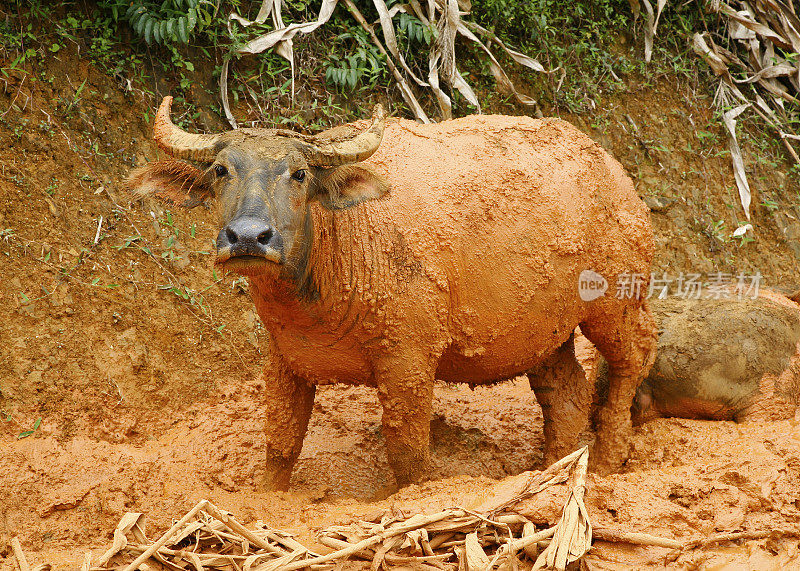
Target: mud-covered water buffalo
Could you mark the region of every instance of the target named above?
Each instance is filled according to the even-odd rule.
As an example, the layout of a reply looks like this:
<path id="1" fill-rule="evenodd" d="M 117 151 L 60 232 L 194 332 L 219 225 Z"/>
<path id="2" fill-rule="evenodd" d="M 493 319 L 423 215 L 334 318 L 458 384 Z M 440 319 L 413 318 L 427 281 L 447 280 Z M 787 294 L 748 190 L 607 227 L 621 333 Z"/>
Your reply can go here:
<path id="1" fill-rule="evenodd" d="M 652 300 L 651 305 L 659 334 L 656 359 L 652 368 L 636 392 L 633 408 L 634 421 L 638 423 L 657 417 L 674 417 L 719 420 L 776 420 L 794 417 L 800 402 L 800 304 L 780 294 L 762 289 L 756 297 L 738 295 L 733 291 L 718 299 L 684 299 L 676 297 Z M 597 371 L 598 392 L 603 395 L 606 389 L 606 366 L 590 348 L 583 347 L 579 357 L 590 378 L 593 370 Z"/>
<path id="2" fill-rule="evenodd" d="M 384 118 L 379 106 L 371 123 L 360 122 L 309 137 L 284 130 L 244 129 L 211 135 L 190 134 L 174 126 L 169 117 L 171 98 L 166 97 L 156 115 L 154 136 L 159 147 L 170 155 L 203 164 L 204 170 L 174 159 L 152 163 L 134 172 L 127 183 L 133 188 L 195 206 L 214 195 L 220 221 L 216 265 L 249 277 L 251 294 L 262 321 L 271 334 L 270 359 L 265 371 L 267 488 L 285 488 L 302 445 L 318 384 L 341 383 L 376 386 L 383 409 L 383 430 L 392 467 L 400 485 L 425 477 L 428 462 L 429 427 L 434 379 L 475 384 L 489 383 L 527 372 L 545 417 L 545 456 L 548 462 L 570 451 L 587 422 L 593 392 L 574 356 L 572 337 L 577 324 L 610 362 L 611 397 L 601 413 L 593 458 L 601 469 L 617 468 L 626 456 L 631 404 L 636 386 L 651 365 L 655 336 L 647 303 L 636 296 L 609 294 L 583 302 L 578 290 L 580 272 L 590 269 L 612 281 L 620 274 L 648 276 L 654 247 L 648 213 L 621 166 L 589 138 L 562 120 L 496 116 L 475 116 L 429 125 Z"/>

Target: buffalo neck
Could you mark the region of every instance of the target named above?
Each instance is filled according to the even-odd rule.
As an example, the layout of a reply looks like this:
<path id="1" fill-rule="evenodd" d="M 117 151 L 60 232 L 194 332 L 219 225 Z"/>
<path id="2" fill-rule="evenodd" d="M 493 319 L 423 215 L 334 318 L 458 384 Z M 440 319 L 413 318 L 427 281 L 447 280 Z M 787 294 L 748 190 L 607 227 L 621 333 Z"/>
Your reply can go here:
<path id="1" fill-rule="evenodd" d="M 350 209 L 331 211 L 316 203 L 309 205 L 303 230 L 286 266 L 280 272 L 259 274 L 251 277 L 251 292 L 262 320 L 289 327 L 303 328 L 324 322 L 330 324 L 349 322 L 364 316 L 371 308 L 391 294 L 393 266 L 387 255 L 392 249 L 392 232 L 386 232 L 382 206 L 378 201 L 360 204 Z"/>

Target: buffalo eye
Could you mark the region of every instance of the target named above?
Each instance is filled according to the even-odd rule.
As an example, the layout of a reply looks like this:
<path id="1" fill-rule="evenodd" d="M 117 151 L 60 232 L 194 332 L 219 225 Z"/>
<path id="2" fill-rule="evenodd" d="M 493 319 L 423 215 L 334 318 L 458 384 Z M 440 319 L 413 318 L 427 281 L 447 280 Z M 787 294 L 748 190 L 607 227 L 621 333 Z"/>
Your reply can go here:
<path id="1" fill-rule="evenodd" d="M 225 166 L 218 164 L 214 166 L 214 171 L 217 177 L 223 177 L 228 174 L 228 170 Z"/>
<path id="2" fill-rule="evenodd" d="M 304 169 L 300 169 L 296 171 L 291 175 L 293 179 L 299 182 L 303 182 L 306 176 L 306 172 Z"/>

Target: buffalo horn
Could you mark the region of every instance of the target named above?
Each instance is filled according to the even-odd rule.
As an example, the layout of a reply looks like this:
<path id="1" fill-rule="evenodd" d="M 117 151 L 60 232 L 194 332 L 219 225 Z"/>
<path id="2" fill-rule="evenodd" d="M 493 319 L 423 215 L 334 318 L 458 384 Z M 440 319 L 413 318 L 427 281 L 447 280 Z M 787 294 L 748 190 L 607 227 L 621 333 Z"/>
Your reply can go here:
<path id="1" fill-rule="evenodd" d="M 172 96 L 165 96 L 157 112 L 154 123 L 154 138 L 160 149 L 174 157 L 202 162 L 212 162 L 220 149 L 215 148 L 217 143 L 221 141 L 221 135 L 196 134 L 188 133 L 171 122 L 170 115 Z"/>
<path id="2" fill-rule="evenodd" d="M 345 164 L 363 161 L 376 152 L 382 140 L 385 123 L 385 114 L 382 106 L 378 103 L 373 110 L 372 122 L 368 128 L 354 135 L 345 138 L 328 140 L 315 138 L 309 146 L 307 154 L 310 164 L 321 167 L 335 167 Z"/>

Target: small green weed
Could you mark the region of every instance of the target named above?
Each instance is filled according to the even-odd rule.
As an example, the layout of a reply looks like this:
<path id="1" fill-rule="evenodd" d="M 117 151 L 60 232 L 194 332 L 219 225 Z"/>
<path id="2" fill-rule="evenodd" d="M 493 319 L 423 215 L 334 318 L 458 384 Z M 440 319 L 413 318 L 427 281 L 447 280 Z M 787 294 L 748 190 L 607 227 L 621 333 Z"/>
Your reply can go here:
<path id="1" fill-rule="evenodd" d="M 725 230 L 725 221 L 721 219 L 711 223 L 706 230 L 706 234 L 711 238 L 723 244 L 728 242 L 728 236 Z"/>
<path id="2" fill-rule="evenodd" d="M 75 109 L 79 104 L 81 100 L 81 96 L 86 86 L 88 79 L 87 77 L 80 85 L 76 90 L 72 97 L 67 99 L 61 98 L 64 108 L 63 114 L 68 117 Z"/>
<path id="3" fill-rule="evenodd" d="M 45 188 L 45 193 L 49 196 L 53 196 L 58 188 L 59 179 L 54 176 L 53 176 L 50 183 L 46 189 Z"/>
<path id="4" fill-rule="evenodd" d="M 37 418 L 34 424 L 32 429 L 21 432 L 17 437 L 18 440 L 24 438 L 28 437 L 32 435 L 37 431 L 41 424 L 42 420 L 41 418 Z"/>
<path id="5" fill-rule="evenodd" d="M 777 201 L 770 199 L 765 198 L 760 204 L 764 207 L 771 212 L 775 212 L 779 209 L 779 205 Z"/>

